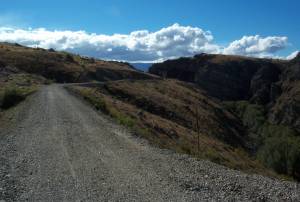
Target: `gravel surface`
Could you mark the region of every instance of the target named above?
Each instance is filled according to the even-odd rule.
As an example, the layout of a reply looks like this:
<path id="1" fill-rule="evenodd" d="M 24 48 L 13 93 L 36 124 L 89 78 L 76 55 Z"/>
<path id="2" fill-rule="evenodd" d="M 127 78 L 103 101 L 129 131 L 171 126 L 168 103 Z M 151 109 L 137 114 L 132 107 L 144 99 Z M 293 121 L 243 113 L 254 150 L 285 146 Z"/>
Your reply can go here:
<path id="1" fill-rule="evenodd" d="M 133 136 L 123 128 L 67 92 L 64 88 L 58 85 L 53 85 L 44 87 L 15 108 L 5 114 L 0 125 L 0 201 L 283 201 L 300 201 L 300 187 L 297 183 L 279 181 L 256 175 L 249 175 L 223 167 L 207 161 L 197 161 L 185 155 L 181 155 L 149 146 L 146 142 Z M 4 126 L 4 119 L 9 119 Z"/>

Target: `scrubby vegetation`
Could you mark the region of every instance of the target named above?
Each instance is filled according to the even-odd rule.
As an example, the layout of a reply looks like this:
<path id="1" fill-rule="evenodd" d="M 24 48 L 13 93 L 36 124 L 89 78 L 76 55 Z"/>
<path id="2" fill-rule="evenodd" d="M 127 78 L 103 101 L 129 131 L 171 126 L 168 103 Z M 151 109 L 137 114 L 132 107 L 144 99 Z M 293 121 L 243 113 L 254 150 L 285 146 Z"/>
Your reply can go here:
<path id="1" fill-rule="evenodd" d="M 1 77 L 0 80 L 0 108 L 4 110 L 14 106 L 25 99 L 26 97 L 37 90 L 39 85 L 48 83 L 48 81 L 43 78 L 40 77 L 27 74 L 12 74 L 10 75 Z"/>
<path id="2" fill-rule="evenodd" d="M 215 98 L 224 103 L 224 106 L 236 116 L 242 124 L 242 128 L 245 129 L 243 138 L 246 142 L 247 152 L 261 161 L 268 167 L 274 169 L 276 172 L 289 175 L 299 179 L 294 171 L 298 169 L 294 162 L 299 158 L 298 139 L 300 135 L 300 83 L 299 79 L 300 65 L 300 53 L 292 60 L 268 59 L 262 59 L 245 57 L 214 54 L 200 54 L 193 57 L 175 59 L 156 64 L 151 67 L 148 72 L 168 78 L 173 78 L 194 83 L 201 89 L 206 91 L 207 95 Z M 286 149 L 282 148 L 284 145 L 288 145 Z"/>
<path id="3" fill-rule="evenodd" d="M 268 167 L 272 169 L 278 173 L 291 176 L 295 179 L 300 180 L 300 136 L 297 131 L 288 126 L 280 125 L 276 125 L 272 124 L 268 121 L 266 111 L 262 105 L 252 104 L 246 101 L 241 101 L 237 102 L 225 102 L 226 107 L 240 117 L 243 123 L 247 128 L 251 139 L 250 140 L 254 147 L 254 151 L 256 158 Z"/>
<path id="4" fill-rule="evenodd" d="M 23 100 L 25 99 L 25 95 L 20 91 L 16 88 L 9 88 L 5 89 L 3 94 L 0 99 L 1 99 L 0 102 L 1 103 L 0 106 L 2 109 L 7 109 L 17 104 Z"/>
<path id="5" fill-rule="evenodd" d="M 139 72 L 134 69 L 127 63 L 112 61 L 96 60 L 93 58 L 83 57 L 73 54 L 61 51 L 48 50 L 40 48 L 31 48 L 13 44 L 0 42 L 0 73 L 3 68 L 11 69 L 10 73 L 18 73 L 25 72 L 31 74 L 39 75 L 59 83 L 78 82 L 86 82 L 97 81 L 114 80 L 128 78 L 150 78 L 150 75 Z"/>
<path id="6" fill-rule="evenodd" d="M 201 92 L 195 93 L 196 89 L 189 85 L 186 85 L 180 82 L 169 80 L 159 80 L 153 81 L 149 80 L 147 81 L 122 81 L 110 82 L 103 86 L 99 87 L 71 87 L 72 91 L 80 95 L 97 109 L 112 117 L 119 123 L 131 129 L 133 133 L 146 139 L 152 144 L 163 148 L 167 148 L 177 152 L 189 154 L 202 159 L 207 159 L 231 168 L 273 176 L 276 175 L 262 166 L 259 162 L 252 159 L 243 147 L 235 146 L 229 145 L 230 140 L 232 145 L 236 145 L 234 138 L 238 138 L 233 135 L 230 137 L 226 134 L 228 143 L 223 141 L 226 131 L 235 130 L 223 128 L 221 120 L 235 123 L 231 114 L 213 101 L 208 99 L 201 95 Z M 199 116 L 200 126 L 199 134 L 197 133 L 195 111 L 197 104 L 202 116 Z M 198 134 L 199 136 L 199 151 L 197 143 Z M 211 114 L 214 108 L 215 114 Z M 215 135 L 218 131 L 221 135 Z"/>
<path id="7" fill-rule="evenodd" d="M 175 82 L 167 80 L 153 82 L 149 81 L 125 81 L 108 83 L 102 87 L 71 87 L 73 91 L 80 95 L 95 107 L 113 118 L 119 123 L 131 129 L 134 133 L 147 139 L 152 143 L 163 148 L 168 148 L 182 153 L 186 153 L 202 159 L 208 159 L 214 162 L 233 168 L 249 172 L 253 172 L 273 176 L 277 176 L 272 172 L 267 170 L 261 164 L 282 175 L 286 179 L 288 175 L 295 179 L 299 179 L 300 149 L 300 137 L 297 132 L 289 127 L 281 125 L 274 125 L 269 122 L 267 118 L 267 112 L 264 106 L 256 104 L 252 104 L 248 101 L 224 102 L 224 107 L 242 121 L 243 126 L 247 129 L 246 148 L 229 146 L 227 142 L 222 142 L 222 138 L 218 139 L 210 135 L 213 129 L 222 133 L 216 124 L 214 128 L 204 126 L 211 121 L 208 115 L 204 121 L 205 113 L 200 105 L 201 116 L 199 117 L 201 125 L 200 136 L 200 149 L 197 148 L 197 132 L 196 130 L 193 101 L 189 99 L 187 95 L 180 95 L 167 88 L 169 84 L 175 88 L 182 88 L 180 92 L 192 95 L 192 92 L 187 91 Z M 203 107 L 213 106 L 215 109 L 219 107 L 211 100 L 202 100 Z M 184 109 L 179 103 L 183 100 L 189 103 L 191 111 L 176 111 Z M 167 95 L 168 103 L 164 99 L 161 95 Z M 218 115 L 225 121 L 225 117 Z M 221 108 L 215 112 L 220 113 Z M 217 117 L 212 118 L 216 121 Z M 138 92 L 137 89 L 143 89 Z"/>
<path id="8" fill-rule="evenodd" d="M 273 135 L 269 137 L 264 139 L 264 143 L 258 153 L 258 158 L 268 167 L 273 169 L 277 172 L 281 174 L 285 174 L 289 175 L 298 180 L 300 180 L 300 137 L 292 136 L 283 133 L 279 135 Z"/>
<path id="9" fill-rule="evenodd" d="M 11 107 L 24 100 L 26 96 L 35 91 L 39 84 L 46 84 L 50 79 L 54 82 L 78 82 L 111 81 L 98 87 L 76 87 L 71 89 L 83 97 L 97 109 L 112 117 L 119 123 L 131 129 L 134 134 L 144 137 L 152 144 L 178 152 L 190 154 L 198 158 L 204 158 L 231 168 L 274 176 L 270 168 L 280 174 L 291 176 L 299 180 L 300 144 L 299 103 L 300 99 L 299 80 L 297 76 L 300 68 L 298 59 L 290 62 L 286 61 L 259 59 L 232 56 L 203 54 L 190 58 L 185 58 L 154 65 L 150 70 L 163 78 L 136 71 L 127 63 L 105 61 L 53 50 L 27 48 L 16 44 L 0 43 L 0 106 L 1 110 Z M 167 78 L 175 78 L 185 81 L 194 82 L 194 84 L 173 80 Z"/>

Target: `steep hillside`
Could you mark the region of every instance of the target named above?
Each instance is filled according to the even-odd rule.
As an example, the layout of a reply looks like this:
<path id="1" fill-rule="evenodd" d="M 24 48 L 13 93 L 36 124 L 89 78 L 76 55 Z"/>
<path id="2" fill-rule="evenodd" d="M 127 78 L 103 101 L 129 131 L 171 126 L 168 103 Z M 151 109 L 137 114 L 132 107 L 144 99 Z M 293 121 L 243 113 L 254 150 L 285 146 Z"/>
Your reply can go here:
<path id="1" fill-rule="evenodd" d="M 263 105 L 267 108 L 269 119 L 272 123 L 288 125 L 293 127 L 300 132 L 299 92 L 300 72 L 300 54 L 294 59 L 290 61 L 263 59 L 251 58 L 236 56 L 215 55 L 201 54 L 191 58 L 181 58 L 177 60 L 172 60 L 162 63 L 153 65 L 148 72 L 170 78 L 176 78 L 180 80 L 196 83 L 200 87 L 206 91 L 209 95 L 217 98 L 223 101 L 233 101 L 246 100 L 253 104 Z"/>
<path id="2" fill-rule="evenodd" d="M 28 48 L 16 44 L 0 43 L 0 111 L 8 108 L 23 100 L 37 89 L 40 85 L 54 82 L 63 83 L 81 83 L 97 81 L 106 81 L 102 83 L 86 84 L 70 88 L 97 108 L 114 118 L 120 123 L 132 129 L 136 135 L 146 138 L 153 144 L 179 152 L 188 153 L 200 158 L 204 158 L 232 168 L 275 176 L 273 172 L 265 168 L 262 163 L 271 168 L 280 174 L 288 175 L 300 180 L 300 112 L 299 108 L 300 94 L 299 86 L 300 56 L 291 61 L 259 59 L 235 56 L 213 55 L 202 54 L 191 58 L 183 58 L 153 65 L 150 69 L 150 74 L 139 71 L 126 63 L 98 60 L 68 53 L 36 48 Z M 162 79 L 158 76 L 178 79 Z"/>
<path id="3" fill-rule="evenodd" d="M 39 48 L 31 48 L 22 46 L 18 44 L 0 43 L 0 109 L 8 108 L 15 105 L 26 98 L 26 96 L 37 90 L 40 85 L 54 82 L 63 83 L 72 83 L 85 82 L 102 81 L 126 79 L 141 79 L 154 78 L 154 76 L 137 70 L 127 63 L 123 63 L 119 62 L 98 60 L 91 58 L 83 57 L 65 52 L 57 52 L 52 49 L 47 50 Z"/>
<path id="4" fill-rule="evenodd" d="M 20 73 L 20 72 L 40 75 L 48 79 L 50 79 L 56 82 L 79 82 L 100 81 L 124 79 L 142 79 L 151 78 L 152 76 L 135 70 L 134 68 L 127 63 L 98 60 L 91 58 L 83 57 L 64 52 L 57 52 L 52 49 L 48 50 L 37 48 L 29 48 L 16 44 L 0 43 L 0 71 L 4 72 L 4 68 L 13 69 L 14 73 Z"/>
<path id="5" fill-rule="evenodd" d="M 234 114 L 229 111 L 218 101 L 206 95 L 205 92 L 198 88 L 194 85 L 179 81 L 167 80 L 112 81 L 98 86 L 70 87 L 72 91 L 81 96 L 96 108 L 116 119 L 120 123 L 132 129 L 136 135 L 146 138 L 153 144 L 179 152 L 191 154 L 197 157 L 211 160 L 212 161 L 229 167 L 241 170 L 274 176 L 271 171 L 265 168 L 248 154 L 249 148 L 249 142 L 245 132 L 241 121 Z"/>
<path id="6" fill-rule="evenodd" d="M 214 55 L 206 54 L 201 54 L 191 58 L 182 58 L 175 60 L 169 60 L 162 63 L 155 64 L 151 67 L 148 72 L 169 78 L 175 78 L 184 81 L 197 83 L 200 87 L 207 91 L 208 94 L 222 100 L 239 100 L 250 99 L 254 102 L 262 104 L 270 102 L 272 97 L 271 86 L 279 80 L 279 75 L 281 74 L 282 70 L 286 64 L 282 61 L 276 60 L 260 59 L 237 56 Z"/>
<path id="7" fill-rule="evenodd" d="M 280 87 L 281 87 L 280 91 L 282 92 L 278 97 L 272 106 L 270 111 L 269 118 L 273 123 L 278 124 L 288 125 L 294 127 L 300 134 L 300 52 L 296 58 L 289 62 L 288 66 L 282 75 L 281 83 Z"/>
<path id="8" fill-rule="evenodd" d="M 158 64 L 153 65 L 148 72 L 167 78 L 173 78 L 194 83 L 209 95 L 217 99 L 242 122 L 250 142 L 252 153 L 265 164 L 280 173 L 288 174 L 300 180 L 300 86 L 300 55 L 291 61 L 251 58 L 236 56 L 200 54 L 192 58 L 182 58 L 175 60 L 171 60 Z"/>

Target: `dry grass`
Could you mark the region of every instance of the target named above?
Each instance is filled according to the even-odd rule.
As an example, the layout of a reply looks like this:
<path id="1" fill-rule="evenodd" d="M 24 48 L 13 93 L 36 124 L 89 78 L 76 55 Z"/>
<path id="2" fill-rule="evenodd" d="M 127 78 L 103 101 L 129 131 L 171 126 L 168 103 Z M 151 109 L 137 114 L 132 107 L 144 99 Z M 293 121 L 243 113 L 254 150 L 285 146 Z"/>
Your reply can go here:
<path id="1" fill-rule="evenodd" d="M 271 176 L 276 176 L 272 172 L 266 169 L 259 163 L 251 158 L 242 146 L 234 146 L 227 143 L 221 138 L 213 134 L 219 132 L 224 133 L 225 131 L 221 124 L 228 119 L 232 121 L 233 118 L 228 111 L 221 112 L 218 110 L 224 110 L 216 102 L 206 97 L 201 93 L 196 93 L 192 91 L 199 91 L 190 86 L 177 81 L 170 80 L 158 81 L 128 81 L 110 82 L 103 88 L 79 87 L 73 87 L 72 90 L 83 97 L 98 109 L 109 115 L 121 124 L 127 126 L 137 135 L 144 137 L 152 144 L 163 148 L 167 148 L 177 152 L 190 154 L 198 158 L 207 159 L 234 169 L 263 174 Z M 198 105 L 203 116 L 201 120 L 200 145 L 200 151 L 197 150 L 197 134 L 194 127 L 194 122 L 193 107 L 197 101 Z M 216 108 L 215 112 L 212 112 L 211 108 Z M 222 112 L 222 116 L 215 115 Z M 234 136 L 225 138 L 236 138 Z M 202 99 L 202 104 L 198 103 Z"/>
<path id="2" fill-rule="evenodd" d="M 196 110 L 198 110 L 199 116 L 197 117 L 201 124 L 200 131 L 205 134 L 222 140 L 233 146 L 243 145 L 241 127 L 240 122 L 230 113 L 226 110 L 216 101 L 206 96 L 204 92 L 197 88 L 193 85 L 174 80 L 148 80 L 144 81 L 127 81 L 109 82 L 105 87 L 104 92 L 141 109 L 176 123 L 181 126 L 195 130 L 196 124 Z"/>
<path id="3" fill-rule="evenodd" d="M 38 48 L 31 48 L 5 43 L 0 43 L 0 69 L 1 65 L 15 67 L 19 71 L 41 75 L 48 79 L 51 79 L 57 82 L 87 82 L 95 80 L 104 80 L 130 78 L 150 78 L 151 75 L 142 73 L 135 70 L 128 64 L 119 62 L 98 60 L 91 58 L 83 57 L 65 52 L 60 52 Z"/>
<path id="4" fill-rule="evenodd" d="M 26 74 L 12 74 L 4 76 L 0 76 L 0 108 L 5 109 L 9 108 L 17 104 L 23 100 L 29 95 L 36 91 L 39 87 L 41 84 L 45 84 L 48 82 L 44 78 L 37 76 Z"/>

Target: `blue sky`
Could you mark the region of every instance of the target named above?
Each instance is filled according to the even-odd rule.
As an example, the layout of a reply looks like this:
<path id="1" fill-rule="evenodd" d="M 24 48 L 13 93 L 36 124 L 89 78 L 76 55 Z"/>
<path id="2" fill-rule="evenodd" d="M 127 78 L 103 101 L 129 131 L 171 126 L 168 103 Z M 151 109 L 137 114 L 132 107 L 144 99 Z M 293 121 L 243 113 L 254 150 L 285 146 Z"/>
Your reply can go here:
<path id="1" fill-rule="evenodd" d="M 30 41 L 28 37 L 38 38 L 43 32 L 32 34 L 25 39 L 12 34 L 9 38 L 7 34 L 13 31 L 2 31 L 6 36 L 0 35 L 0 40 L 23 42 L 25 45 L 47 47 L 51 45 L 58 49 L 63 49 L 88 55 L 110 59 L 125 60 L 150 61 L 181 56 L 188 56 L 198 52 L 225 53 L 264 57 L 286 56 L 300 49 L 300 1 L 294 0 L 253 0 L 249 1 L 237 0 L 188 0 L 184 1 L 174 0 L 156 0 L 148 1 L 144 0 L 112 1 L 90 0 L 81 1 L 57 0 L 46 1 L 36 0 L 1 0 L 0 9 L 0 27 L 9 27 L 14 30 L 18 29 L 29 32 L 28 27 L 33 29 L 44 28 L 49 36 L 43 41 Z M 58 45 L 53 42 L 54 35 L 50 33 L 55 30 L 76 32 L 82 29 L 88 37 L 92 32 L 97 35 L 112 36 L 117 33 L 129 36 L 131 32 L 141 30 L 148 30 L 147 38 L 139 39 L 134 38 L 134 45 L 123 42 L 117 37 L 109 38 L 108 45 L 106 39 L 84 39 L 89 40 L 76 45 L 68 43 L 64 40 L 58 40 L 66 43 L 64 47 Z M 197 37 L 202 41 L 203 34 L 182 35 L 184 40 L 190 43 L 172 43 L 168 41 L 155 41 L 151 39 L 164 34 L 168 37 L 180 34 L 183 29 L 185 33 L 191 30 L 186 27 L 198 28 L 204 32 L 210 31 L 210 36 L 204 36 L 205 42 L 199 43 L 189 37 Z M 227 48 L 235 40 L 239 41 L 230 50 Z M 165 47 L 158 47 L 152 43 L 166 43 Z M 161 29 L 170 27 L 170 30 L 160 34 Z M 86 46 L 96 40 L 97 46 Z M 164 49 L 178 49 L 178 51 L 168 52 Z M 267 38 L 270 37 L 287 37 L 287 40 L 283 38 Z M 254 36 L 243 40 L 244 36 Z M 131 36 L 123 40 L 132 40 Z M 243 50 L 239 48 L 247 43 Z M 66 36 L 65 32 L 58 37 Z M 150 37 L 149 33 L 157 33 Z M 151 58 L 145 55 L 152 54 Z M 175 22 L 179 25 L 174 27 Z M 196 42 L 198 47 L 194 47 Z M 48 43 L 51 38 L 52 42 Z M 219 47 L 211 47 L 216 45 Z"/>

